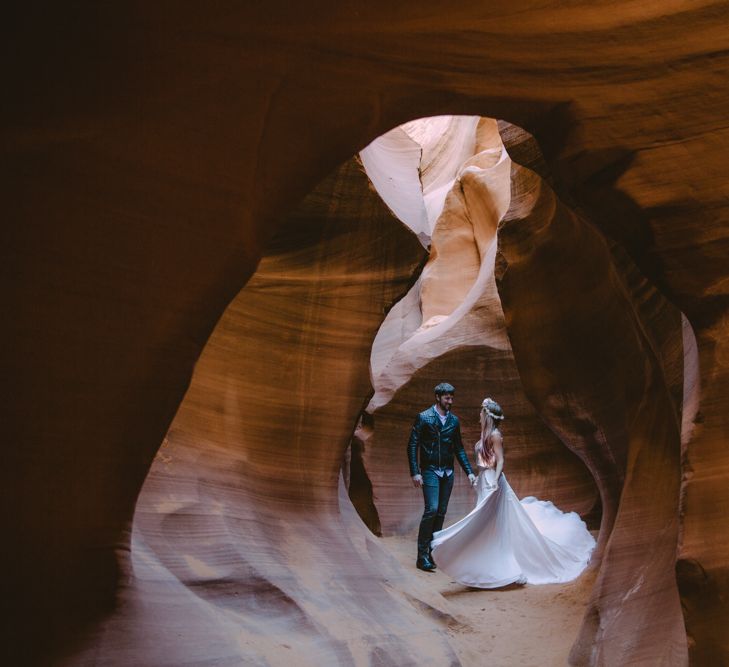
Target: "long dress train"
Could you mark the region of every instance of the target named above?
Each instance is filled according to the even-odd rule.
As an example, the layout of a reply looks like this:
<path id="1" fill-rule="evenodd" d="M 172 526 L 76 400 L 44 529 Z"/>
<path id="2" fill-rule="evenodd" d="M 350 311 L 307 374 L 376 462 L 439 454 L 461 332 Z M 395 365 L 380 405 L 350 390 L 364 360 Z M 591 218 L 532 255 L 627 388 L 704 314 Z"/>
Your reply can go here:
<path id="1" fill-rule="evenodd" d="M 434 534 L 431 553 L 439 568 L 461 583 L 477 588 L 497 588 L 514 582 L 538 584 L 566 582 L 574 579 L 585 569 L 596 542 L 578 515 L 573 512 L 563 513 L 550 502 L 527 496 L 520 501 L 502 473 L 495 489 L 488 489 L 487 483 L 493 485 L 496 478 L 495 469 L 479 466 L 480 473 L 476 482 L 477 504 L 469 514 L 451 526 Z"/>

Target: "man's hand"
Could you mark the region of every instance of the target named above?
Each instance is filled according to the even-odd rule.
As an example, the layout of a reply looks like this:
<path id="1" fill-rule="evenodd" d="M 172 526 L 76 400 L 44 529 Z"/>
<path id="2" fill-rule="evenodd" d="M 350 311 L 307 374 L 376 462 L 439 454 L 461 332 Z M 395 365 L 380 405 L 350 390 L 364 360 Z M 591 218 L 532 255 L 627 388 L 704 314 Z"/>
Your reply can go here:
<path id="1" fill-rule="evenodd" d="M 423 480 L 422 475 L 418 474 L 415 475 L 411 477 L 414 488 L 421 488 L 423 484 Z"/>
<path id="2" fill-rule="evenodd" d="M 475 475 L 473 474 L 469 474 L 468 477 L 469 481 L 472 486 L 476 484 L 477 479 Z"/>

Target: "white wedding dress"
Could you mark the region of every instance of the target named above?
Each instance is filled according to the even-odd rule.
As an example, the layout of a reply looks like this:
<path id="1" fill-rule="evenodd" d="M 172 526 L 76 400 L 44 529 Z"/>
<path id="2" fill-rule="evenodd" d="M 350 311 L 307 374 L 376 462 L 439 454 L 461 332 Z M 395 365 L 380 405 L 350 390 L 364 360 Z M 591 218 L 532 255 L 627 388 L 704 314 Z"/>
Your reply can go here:
<path id="1" fill-rule="evenodd" d="M 596 542 L 578 515 L 573 512 L 563 513 L 550 502 L 527 496 L 520 501 L 502 473 L 495 488 L 488 488 L 487 484 L 493 485 L 496 480 L 496 470 L 479 465 L 480 472 L 476 484 L 477 506 L 464 518 L 447 528 L 434 534 L 432 545 L 432 556 L 440 569 L 462 584 L 480 588 L 495 588 L 514 583 L 546 584 L 571 581 L 584 571 Z"/>

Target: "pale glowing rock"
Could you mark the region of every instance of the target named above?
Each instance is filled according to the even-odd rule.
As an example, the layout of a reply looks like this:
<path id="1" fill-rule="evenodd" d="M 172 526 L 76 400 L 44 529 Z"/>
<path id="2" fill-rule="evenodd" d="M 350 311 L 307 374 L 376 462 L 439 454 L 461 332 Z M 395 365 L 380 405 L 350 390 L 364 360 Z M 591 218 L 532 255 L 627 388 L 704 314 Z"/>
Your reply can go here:
<path id="1" fill-rule="evenodd" d="M 360 152 L 360 159 L 375 189 L 394 214 L 415 233 L 423 245 L 427 247 L 430 241 L 431 228 L 425 208 L 419 172 L 423 148 L 401 128 L 396 128 L 375 140 Z"/>
<path id="2" fill-rule="evenodd" d="M 402 126 L 403 130 L 421 146 L 422 150 L 420 173 L 424 201 L 431 232 L 435 227 L 443 209 L 447 197 L 462 165 L 475 154 L 477 147 L 476 133 L 480 117 L 454 116 L 442 116 L 415 120 Z"/>
<path id="3" fill-rule="evenodd" d="M 496 226 L 508 207 L 510 194 L 509 172 L 511 163 L 492 119 L 440 117 L 415 121 L 403 126 L 414 140 L 422 142 L 423 152 L 421 170 L 423 183 L 422 195 L 430 211 L 439 211 L 432 237 L 431 254 L 420 278 L 403 300 L 389 312 L 373 344 L 371 363 L 375 393 L 367 411 L 375 410 L 420 368 L 439 355 L 463 345 L 487 344 L 501 350 L 508 349 L 493 279 Z M 397 161 L 392 161 L 394 175 L 398 173 Z M 386 170 L 388 162 L 383 160 L 379 166 Z"/>
<path id="4" fill-rule="evenodd" d="M 683 350 L 684 354 L 683 371 L 683 397 L 681 417 L 681 440 L 683 452 L 687 450 L 692 439 L 696 418 L 699 410 L 701 389 L 700 382 L 700 363 L 696 338 L 692 327 L 686 316 L 682 314 Z"/>
<path id="5" fill-rule="evenodd" d="M 375 391 L 363 422 L 355 434 L 355 442 L 372 486 L 372 504 L 361 498 L 357 507 L 370 525 L 386 534 L 407 532 L 415 527 L 422 509 L 417 498 L 397 481 L 401 478 L 391 463 L 392 452 L 403 448 L 413 416 L 431 401 L 433 384 L 446 378 L 457 385 L 457 412 L 462 418 L 465 443 L 469 451 L 477 438 L 478 406 L 486 394 L 496 395 L 514 422 L 509 439 L 510 478 L 523 495 L 535 494 L 557 500 L 563 506 L 587 514 L 594 510 L 596 495 L 594 484 L 581 463 L 542 426 L 523 393 L 509 343 L 494 279 L 498 223 L 509 208 L 511 162 L 499 136 L 496 121 L 484 118 L 473 124 L 469 121 L 469 130 L 477 130 L 478 141 L 472 147 L 480 152 L 469 156 L 456 168 L 448 167 L 456 175 L 433 233 L 431 254 L 418 282 L 387 315 L 373 344 L 371 366 Z M 451 502 L 450 516 L 457 517 L 471 509 L 473 492 L 459 478 Z M 418 128 L 447 130 L 452 124 L 442 118 L 412 124 Z M 445 139 L 439 146 L 439 163 L 450 166 Z M 453 147 L 459 159 L 463 158 L 461 142 Z M 415 139 L 427 136 L 436 145 L 432 134 L 414 135 Z M 546 475 L 546 461 L 556 468 Z"/>

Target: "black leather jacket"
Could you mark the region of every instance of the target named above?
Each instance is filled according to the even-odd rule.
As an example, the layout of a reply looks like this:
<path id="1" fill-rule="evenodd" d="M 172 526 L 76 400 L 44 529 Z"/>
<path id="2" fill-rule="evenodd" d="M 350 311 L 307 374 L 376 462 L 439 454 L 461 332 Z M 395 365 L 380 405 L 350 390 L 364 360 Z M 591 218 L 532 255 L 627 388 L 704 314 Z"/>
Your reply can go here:
<path id="1" fill-rule="evenodd" d="M 445 424 L 442 424 L 434 406 L 418 414 L 415 420 L 407 447 L 408 458 L 411 476 L 421 474 L 421 470 L 432 466 L 436 468 L 453 468 L 454 453 L 466 474 L 472 474 L 472 470 L 462 443 L 459 419 L 449 411 Z"/>

